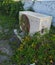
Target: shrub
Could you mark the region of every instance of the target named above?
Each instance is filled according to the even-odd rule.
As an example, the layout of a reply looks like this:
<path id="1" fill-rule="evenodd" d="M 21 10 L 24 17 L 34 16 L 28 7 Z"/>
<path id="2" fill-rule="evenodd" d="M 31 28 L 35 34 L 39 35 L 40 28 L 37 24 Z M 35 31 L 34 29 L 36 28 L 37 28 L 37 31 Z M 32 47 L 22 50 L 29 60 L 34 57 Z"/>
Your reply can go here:
<path id="1" fill-rule="evenodd" d="M 1 12 L 6 15 L 15 17 L 16 19 L 17 21 L 19 16 L 19 11 L 22 11 L 23 9 L 23 5 L 21 1 L 15 2 L 12 0 L 4 0 L 2 1 L 1 1 L 0 5 L 1 11 L 0 12 Z"/>
<path id="2" fill-rule="evenodd" d="M 38 65 L 53 65 L 55 62 L 55 34 L 53 34 L 53 32 L 48 33 L 50 34 L 46 34 L 42 36 L 38 33 L 34 35 L 32 36 L 34 37 L 30 37 L 29 35 L 24 38 L 22 43 L 21 43 L 19 48 L 17 48 L 16 52 L 13 57 L 12 60 L 13 58 L 13 62 L 17 63 L 17 65 L 29 65 L 30 63 L 34 63 L 34 62 Z M 55 28 L 54 27 L 54 29 L 55 29 Z"/>

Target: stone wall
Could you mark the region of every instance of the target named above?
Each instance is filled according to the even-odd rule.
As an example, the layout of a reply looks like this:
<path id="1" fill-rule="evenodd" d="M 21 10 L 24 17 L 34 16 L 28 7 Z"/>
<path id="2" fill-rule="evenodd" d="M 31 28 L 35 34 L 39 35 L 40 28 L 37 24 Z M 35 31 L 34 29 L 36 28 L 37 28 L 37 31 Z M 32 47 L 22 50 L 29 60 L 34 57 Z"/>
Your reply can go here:
<path id="1" fill-rule="evenodd" d="M 55 25 L 55 1 L 36 1 L 34 5 L 33 6 L 34 11 L 37 12 L 45 14 L 52 16 L 53 16 L 53 20 L 52 20 L 54 27 Z M 26 2 L 24 6 L 24 7 L 26 10 L 31 6 L 32 2 Z"/>

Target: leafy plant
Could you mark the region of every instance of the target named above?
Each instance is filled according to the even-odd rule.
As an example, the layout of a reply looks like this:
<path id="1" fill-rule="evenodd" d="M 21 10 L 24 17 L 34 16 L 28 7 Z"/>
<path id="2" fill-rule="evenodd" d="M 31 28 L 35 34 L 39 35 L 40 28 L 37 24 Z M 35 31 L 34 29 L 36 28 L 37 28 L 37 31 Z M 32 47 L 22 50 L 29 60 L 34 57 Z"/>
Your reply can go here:
<path id="1" fill-rule="evenodd" d="M 23 11 L 24 9 L 23 10 L 23 5 L 21 1 L 15 2 L 12 0 L 3 0 L 2 2 L 1 0 L 0 7 L 1 8 L 0 12 L 2 12 L 2 14 L 3 14 L 14 17 L 18 22 L 19 19 L 19 11 Z"/>
<path id="2" fill-rule="evenodd" d="M 12 61 L 18 64 L 16 65 L 28 65 L 32 63 L 36 63 L 38 65 L 53 65 L 55 62 L 55 33 L 53 36 L 53 31 L 51 34 L 51 32 L 48 34 L 46 34 L 42 36 L 38 33 L 37 33 L 31 37 L 29 35 L 27 36 L 22 40 L 24 42 L 21 43 L 19 48 L 17 48 L 16 52 L 12 58 L 14 60 Z M 53 29 L 52 28 L 52 30 L 53 30 Z"/>

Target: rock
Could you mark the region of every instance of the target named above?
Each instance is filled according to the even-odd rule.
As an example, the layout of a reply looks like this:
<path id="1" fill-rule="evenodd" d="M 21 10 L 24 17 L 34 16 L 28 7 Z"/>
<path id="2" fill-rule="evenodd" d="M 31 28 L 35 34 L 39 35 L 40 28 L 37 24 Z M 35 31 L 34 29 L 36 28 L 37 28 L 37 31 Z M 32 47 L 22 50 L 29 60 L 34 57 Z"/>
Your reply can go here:
<path id="1" fill-rule="evenodd" d="M 32 7 L 35 12 L 40 12 L 38 13 L 50 15 L 53 17 L 52 23 L 54 27 L 55 25 L 55 1 L 53 0 L 49 1 L 51 0 L 44 0 L 42 1 L 35 1 L 35 2 L 33 6 L 34 7 Z M 31 4 L 31 2 L 26 2 L 24 5 L 24 9 L 26 10 L 30 8 Z M 54 1 L 54 2 L 53 3 L 53 1 Z"/>
<path id="2" fill-rule="evenodd" d="M 0 62 L 1 64 L 4 60 L 8 60 L 7 56 L 0 55 Z"/>
<path id="3" fill-rule="evenodd" d="M 10 62 L 8 63 L 8 65 L 10 64 L 10 65 L 13 65 L 11 64 L 9 63 L 11 62 L 8 61 L 12 60 L 9 58 L 13 55 L 12 50 L 9 44 L 9 41 L 7 40 L 0 40 L 0 51 L 2 52 L 2 56 L 0 53 L 0 61 L 1 65 L 7 65 L 7 64 L 4 64 L 3 63 L 5 60 L 6 62 Z M 4 53 L 4 54 L 3 55 L 3 53 Z"/>
<path id="4" fill-rule="evenodd" d="M 0 43 L 0 52 L 1 50 L 4 54 L 5 53 L 10 56 L 12 55 L 12 51 L 9 44 L 8 40 L 1 40 Z"/>
<path id="5" fill-rule="evenodd" d="M 14 42 L 16 39 L 12 37 L 13 38 L 8 39 L 11 41 L 9 42 Z"/>
<path id="6" fill-rule="evenodd" d="M 17 47 L 19 47 L 21 42 L 17 37 L 15 34 L 13 37 L 9 39 L 10 44 L 11 43 L 14 43 L 15 42 Z"/>
<path id="7" fill-rule="evenodd" d="M 25 10 L 27 10 L 31 7 L 33 2 L 30 0 L 30 2 L 25 2 L 24 7 Z"/>

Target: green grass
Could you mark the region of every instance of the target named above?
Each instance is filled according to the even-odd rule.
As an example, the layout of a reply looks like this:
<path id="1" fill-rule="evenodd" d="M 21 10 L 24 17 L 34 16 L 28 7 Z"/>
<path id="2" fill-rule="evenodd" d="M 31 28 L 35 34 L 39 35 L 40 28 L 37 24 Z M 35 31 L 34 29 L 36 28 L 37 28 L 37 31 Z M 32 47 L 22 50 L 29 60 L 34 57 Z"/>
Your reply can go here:
<path id="1" fill-rule="evenodd" d="M 16 20 L 14 17 L 12 17 L 5 15 L 0 14 L 0 25 L 5 28 L 11 29 L 15 28 L 15 25 L 17 21 Z"/>

